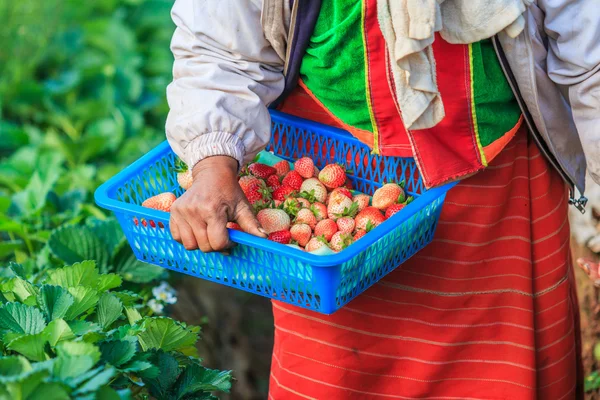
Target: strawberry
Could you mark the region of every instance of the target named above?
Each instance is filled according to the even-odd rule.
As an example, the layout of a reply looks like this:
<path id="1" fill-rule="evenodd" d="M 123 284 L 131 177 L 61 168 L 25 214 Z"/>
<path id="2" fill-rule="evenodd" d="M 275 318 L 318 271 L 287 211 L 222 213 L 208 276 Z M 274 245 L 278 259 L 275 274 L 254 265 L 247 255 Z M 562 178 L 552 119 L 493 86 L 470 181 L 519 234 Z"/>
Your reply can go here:
<path id="1" fill-rule="evenodd" d="M 269 201 L 271 196 L 270 192 L 262 180 L 251 183 L 246 190 L 245 194 L 250 204 L 253 205 L 260 201 L 267 202 Z"/>
<path id="2" fill-rule="evenodd" d="M 247 194 L 247 192 L 251 184 L 256 183 L 262 182 L 263 181 L 251 175 L 246 175 L 239 178 L 238 182 L 244 194 Z"/>
<path id="3" fill-rule="evenodd" d="M 283 244 L 288 244 L 291 242 L 292 236 L 290 231 L 288 230 L 281 230 L 279 231 L 273 232 L 268 235 L 268 240 Z"/>
<path id="4" fill-rule="evenodd" d="M 345 183 L 344 186 L 346 188 L 349 190 L 353 190 L 353 185 L 352 181 L 348 178 L 347 178 Z"/>
<path id="5" fill-rule="evenodd" d="M 382 214 L 380 210 L 374 207 L 370 206 L 364 209 L 356 216 L 355 221 L 357 230 L 362 229 L 366 229 L 369 222 L 375 227 L 382 223 L 385 219 L 384 215 Z"/>
<path id="6" fill-rule="evenodd" d="M 317 223 L 316 217 L 315 216 L 311 210 L 307 208 L 302 208 L 304 209 L 299 210 L 295 219 L 295 223 L 301 223 L 309 225 L 311 229 L 314 229 Z"/>
<path id="7" fill-rule="evenodd" d="M 184 189 L 184 190 L 188 190 L 191 186 L 193 182 L 192 174 L 191 170 L 187 169 L 187 170 L 177 173 L 177 181 L 180 187 Z"/>
<path id="8" fill-rule="evenodd" d="M 305 247 L 305 251 L 310 252 L 314 251 L 324 246 L 327 247 L 328 243 L 326 239 L 321 236 L 322 237 L 314 237 L 310 239 L 310 240 Z"/>
<path id="9" fill-rule="evenodd" d="M 350 213 L 356 210 L 357 206 L 352 200 L 345 195 L 339 191 L 333 191 L 330 196 L 329 202 L 327 208 L 329 218 L 335 220 L 342 216 L 350 215 Z"/>
<path id="10" fill-rule="evenodd" d="M 313 160 L 308 157 L 303 157 L 299 159 L 294 163 L 294 170 L 298 172 L 303 178 L 310 178 L 314 176 L 315 168 Z"/>
<path id="11" fill-rule="evenodd" d="M 149 223 L 145 220 L 147 219 L 142 218 L 141 221 L 141 223 L 143 227 L 147 227 L 149 224 L 152 229 L 156 227 L 156 225 L 155 221 L 151 220 L 150 221 Z M 134 217 L 133 221 L 136 226 L 139 226 L 140 221 L 135 217 Z M 158 224 L 159 228 L 163 229 L 164 228 L 164 224 L 162 222 L 158 222 Z"/>
<path id="12" fill-rule="evenodd" d="M 353 243 L 353 238 L 351 234 L 347 233 L 339 232 L 339 231 L 335 233 L 330 241 L 330 247 L 333 251 L 337 252 L 341 251 L 346 248 Z"/>
<path id="13" fill-rule="evenodd" d="M 387 219 L 401 210 L 405 207 L 405 204 L 403 203 L 401 204 L 394 204 L 388 207 L 385 212 L 385 218 Z"/>
<path id="14" fill-rule="evenodd" d="M 309 200 L 308 200 L 304 198 L 300 197 L 295 199 L 299 202 L 301 208 L 310 208 L 311 204 Z"/>
<path id="15" fill-rule="evenodd" d="M 302 176 L 296 171 L 290 171 L 285 176 L 282 181 L 282 185 L 291 187 L 296 190 L 300 190 L 301 187 L 304 180 Z"/>
<path id="16" fill-rule="evenodd" d="M 294 189 L 288 186 L 281 186 L 273 191 L 273 199 L 278 200 L 283 202 L 284 201 L 294 193 L 296 193 Z"/>
<path id="17" fill-rule="evenodd" d="M 338 187 L 340 188 L 336 188 L 331 192 L 338 192 L 342 194 L 343 194 L 350 199 L 353 199 L 353 195 L 352 194 L 347 188 L 343 187 Z"/>
<path id="18" fill-rule="evenodd" d="M 347 177 L 344 168 L 337 164 L 327 164 L 321 171 L 318 176 L 319 179 L 327 188 L 332 189 L 343 186 L 345 184 Z"/>
<path id="19" fill-rule="evenodd" d="M 356 202 L 358 205 L 358 210 L 359 212 L 363 210 L 365 208 L 369 206 L 370 200 L 370 196 L 369 196 L 365 194 L 358 194 L 354 196 L 353 197 L 353 202 Z"/>
<path id="20" fill-rule="evenodd" d="M 276 175 L 272 175 L 268 177 L 266 181 L 266 185 L 273 188 L 274 187 L 282 186 L 281 185 L 280 180 L 278 176 Z"/>
<path id="21" fill-rule="evenodd" d="M 276 174 L 276 169 L 272 167 L 265 164 L 257 163 L 253 163 L 248 166 L 248 169 L 251 174 L 257 177 L 262 179 L 266 179 L 270 176 Z"/>
<path id="22" fill-rule="evenodd" d="M 319 202 L 315 202 L 309 207 L 315 216 L 317 221 L 318 222 L 326 218 L 327 218 L 327 206 L 324 204 Z"/>
<path id="23" fill-rule="evenodd" d="M 226 225 L 227 228 L 234 230 L 243 231 L 243 230 L 239 224 L 234 222 L 228 222 Z"/>
<path id="24" fill-rule="evenodd" d="M 362 229 L 359 229 L 354 235 L 353 240 L 356 241 L 358 240 L 367 234 L 366 230 Z"/>
<path id="25" fill-rule="evenodd" d="M 338 226 L 337 226 L 336 222 L 331 219 L 325 219 L 319 222 L 318 222 L 314 229 L 315 235 L 319 237 L 324 237 L 328 242 L 338 230 Z"/>
<path id="26" fill-rule="evenodd" d="M 344 216 L 337 219 L 336 224 L 337 222 L 338 229 L 340 232 L 347 233 L 352 233 L 354 230 L 355 226 L 355 222 L 353 217 L 348 216 Z"/>
<path id="27" fill-rule="evenodd" d="M 277 176 L 281 177 L 287 174 L 290 170 L 290 166 L 288 161 L 282 160 L 273 165 L 276 171 Z"/>
<path id="28" fill-rule="evenodd" d="M 314 170 L 313 178 L 314 177 L 318 177 L 318 176 L 320 172 L 320 171 L 315 165 Z"/>
<path id="29" fill-rule="evenodd" d="M 380 188 L 376 190 L 374 194 L 372 199 L 372 203 L 373 207 L 384 210 L 393 204 L 397 203 L 401 203 L 405 201 L 405 195 L 403 190 L 401 186 L 395 183 L 387 183 Z"/>
<path id="30" fill-rule="evenodd" d="M 273 202 L 276 208 L 282 208 L 280 207 L 283 203 L 284 202 L 276 199 L 274 200 L 273 201 Z"/>
<path id="31" fill-rule="evenodd" d="M 300 246 L 304 247 L 308 243 L 311 238 L 312 234 L 312 230 L 310 226 L 301 222 L 300 224 L 296 224 L 292 226 L 290 230 L 291 234 L 291 238 L 297 242 Z"/>
<path id="32" fill-rule="evenodd" d="M 142 203 L 142 206 L 145 207 L 163 211 L 170 212 L 171 206 L 176 199 L 176 196 L 172 193 L 166 192 L 154 196 L 147 199 Z"/>
<path id="33" fill-rule="evenodd" d="M 258 212 L 257 217 L 260 224 L 267 234 L 283 230 L 289 230 L 290 226 L 290 218 L 284 210 L 278 209 L 267 208 Z"/>
<path id="34" fill-rule="evenodd" d="M 311 202 L 317 201 L 322 203 L 325 201 L 327 194 L 327 190 L 323 184 L 316 178 L 309 178 L 304 181 L 301 186 L 300 191 L 301 197 L 305 198 Z"/>

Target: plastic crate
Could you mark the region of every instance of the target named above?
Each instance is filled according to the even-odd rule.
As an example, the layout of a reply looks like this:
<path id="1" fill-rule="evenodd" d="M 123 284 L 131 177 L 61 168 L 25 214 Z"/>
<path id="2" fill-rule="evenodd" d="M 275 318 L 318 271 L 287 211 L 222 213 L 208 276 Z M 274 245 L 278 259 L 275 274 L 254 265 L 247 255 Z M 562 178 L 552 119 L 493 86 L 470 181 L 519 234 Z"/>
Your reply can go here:
<path id="1" fill-rule="evenodd" d="M 172 239 L 169 228 L 169 213 L 141 207 L 142 200 L 159 193 L 169 191 L 181 196 L 182 189 L 178 186 L 173 168 L 176 158 L 166 141 L 103 184 L 94 194 L 98 205 L 114 212 L 137 258 L 142 261 L 326 314 L 335 312 L 421 249 L 432 240 L 445 196 L 453 183 L 426 191 L 413 159 L 371 155 L 370 149 L 345 131 L 271 110 L 272 122 L 272 139 L 267 149 L 286 160 L 294 160 L 304 156 L 312 157 L 318 167 L 335 162 L 344 164 L 356 190 L 371 195 L 383 182 L 405 180 L 407 192 L 415 198 L 408 206 L 355 243 L 337 254 L 322 256 L 312 254 L 237 231 L 230 231 L 230 239 L 238 244 L 228 256 L 217 253 L 205 254 L 198 250 L 189 251 Z"/>

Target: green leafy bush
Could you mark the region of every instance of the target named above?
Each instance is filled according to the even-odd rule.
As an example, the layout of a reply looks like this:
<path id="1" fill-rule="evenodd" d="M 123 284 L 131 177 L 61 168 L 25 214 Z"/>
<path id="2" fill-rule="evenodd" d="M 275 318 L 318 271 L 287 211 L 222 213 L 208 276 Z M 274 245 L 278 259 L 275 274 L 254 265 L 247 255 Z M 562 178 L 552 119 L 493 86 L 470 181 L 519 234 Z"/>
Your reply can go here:
<path id="1" fill-rule="evenodd" d="M 4 355 L 0 360 L 0 399 L 24 400 L 47 399 L 120 399 L 153 397 L 160 399 L 214 399 L 210 392 L 228 391 L 231 385 L 231 373 L 205 369 L 197 357 L 195 344 L 198 339 L 199 328 L 187 326 L 165 317 L 150 317 L 141 297 L 133 292 L 116 290 L 122 285 L 122 278 L 114 273 L 100 274 L 94 261 L 84 261 L 68 266 L 48 270 L 40 275 L 27 277 L 25 268 L 17 264 L 11 264 L 11 275 L 0 279 L 0 348 Z"/>

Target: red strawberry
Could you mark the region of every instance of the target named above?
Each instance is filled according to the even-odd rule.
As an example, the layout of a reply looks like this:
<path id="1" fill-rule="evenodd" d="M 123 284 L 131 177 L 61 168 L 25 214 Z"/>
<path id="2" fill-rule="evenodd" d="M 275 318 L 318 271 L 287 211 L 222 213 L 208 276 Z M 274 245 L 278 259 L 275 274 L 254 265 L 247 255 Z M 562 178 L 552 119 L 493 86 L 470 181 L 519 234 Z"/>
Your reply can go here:
<path id="1" fill-rule="evenodd" d="M 259 163 L 253 163 L 248 166 L 248 169 L 251 174 L 257 177 L 262 179 L 266 179 L 270 176 L 276 174 L 276 169 L 272 167 L 265 164 Z"/>
<path id="2" fill-rule="evenodd" d="M 329 202 L 327 208 L 329 218 L 335 220 L 342 216 L 349 215 L 356 210 L 357 205 L 354 204 L 351 199 L 339 191 L 333 191 L 330 196 Z"/>
<path id="3" fill-rule="evenodd" d="M 290 197 L 293 192 L 294 194 L 295 190 L 294 189 L 288 186 L 281 186 L 273 191 L 273 199 L 277 200 L 282 201 L 282 202 L 286 200 L 286 198 Z"/>
<path id="4" fill-rule="evenodd" d="M 299 202 L 301 208 L 310 208 L 311 204 L 307 199 L 300 197 L 295 199 Z"/>
<path id="5" fill-rule="evenodd" d="M 344 185 L 346 181 L 346 174 L 344 168 L 337 164 L 327 164 L 321 171 L 318 176 L 319 179 L 327 188 L 332 189 L 340 187 Z"/>
<path id="6" fill-rule="evenodd" d="M 147 199 L 142 203 L 142 206 L 145 207 L 163 211 L 170 212 L 171 206 L 176 199 L 176 196 L 172 193 L 166 192 L 154 196 Z"/>
<path id="7" fill-rule="evenodd" d="M 289 230 L 290 226 L 290 218 L 284 210 L 278 209 L 272 209 L 269 208 L 258 211 L 257 218 L 260 224 L 267 234 L 283 230 Z"/>
<path id="8" fill-rule="evenodd" d="M 263 181 L 251 175 L 246 175 L 239 178 L 238 182 L 239 184 L 242 189 L 242 191 L 246 194 L 251 184 L 256 183 Z"/>
<path id="9" fill-rule="evenodd" d="M 355 223 L 354 218 L 347 216 L 346 217 L 342 217 L 337 219 L 336 224 L 337 222 L 338 229 L 340 232 L 347 233 L 351 233 L 353 232 L 355 227 Z"/>
<path id="10" fill-rule="evenodd" d="M 177 181 L 180 187 L 184 189 L 184 190 L 188 190 L 191 186 L 193 182 L 192 174 L 191 170 L 188 169 L 185 171 L 177 173 Z"/>
<path id="11" fill-rule="evenodd" d="M 370 206 L 364 209 L 356 216 L 355 221 L 357 230 L 362 229 L 366 229 L 369 222 L 375 227 L 382 223 L 385 219 L 384 215 L 382 214 L 380 210 L 374 207 Z"/>
<path id="12" fill-rule="evenodd" d="M 353 190 L 353 184 L 351 180 L 347 178 L 345 183 L 344 186 L 346 188 L 350 190 Z"/>
<path id="13" fill-rule="evenodd" d="M 353 202 L 356 202 L 358 205 L 358 210 L 359 212 L 363 210 L 365 208 L 369 206 L 370 200 L 370 196 L 369 196 L 365 194 L 358 194 L 354 196 L 353 197 Z"/>
<path id="14" fill-rule="evenodd" d="M 309 252 L 314 251 L 324 246 L 328 246 L 328 243 L 325 238 L 321 237 L 312 237 L 305 247 L 305 251 Z"/>
<path id="15" fill-rule="evenodd" d="M 151 220 L 150 221 L 149 223 L 145 220 L 147 219 L 142 218 L 141 221 L 141 223 L 143 227 L 147 227 L 149 224 L 152 229 L 156 227 L 156 225 L 155 221 Z M 136 226 L 139 226 L 140 221 L 135 217 L 134 217 L 133 221 Z M 158 222 L 158 224 L 159 228 L 163 229 L 164 228 L 164 224 L 162 222 Z"/>
<path id="16" fill-rule="evenodd" d="M 307 208 L 302 208 L 304 209 L 299 210 L 295 219 L 295 223 L 301 223 L 309 225 L 311 229 L 314 229 L 317 223 L 316 217 L 315 216 L 311 210 Z"/>
<path id="17" fill-rule="evenodd" d="M 336 222 L 330 219 L 325 219 L 319 222 L 318 222 L 314 229 L 315 235 L 319 237 L 323 236 L 328 242 L 338 230 L 338 226 L 337 226 Z"/>
<path id="18" fill-rule="evenodd" d="M 315 168 L 313 160 L 308 157 L 303 157 L 299 159 L 294 163 L 294 170 L 298 172 L 303 178 L 309 178 L 313 177 L 315 171 L 314 167 Z"/>
<path id="19" fill-rule="evenodd" d="M 268 202 L 271 196 L 269 191 L 263 181 L 259 180 L 259 181 L 251 183 L 248 187 L 245 193 L 247 198 L 249 202 L 253 205 L 260 201 L 264 202 Z"/>
<path id="20" fill-rule="evenodd" d="M 288 244 L 291 242 L 292 236 L 290 231 L 288 230 L 283 230 L 279 231 L 273 232 L 268 235 L 268 240 L 283 244 Z"/>
<path id="21" fill-rule="evenodd" d="M 301 222 L 300 224 L 296 224 L 292 226 L 290 230 L 291 234 L 291 238 L 297 242 L 300 246 L 304 247 L 308 243 L 311 238 L 312 234 L 312 230 L 310 226 Z"/>
<path id="22" fill-rule="evenodd" d="M 330 241 L 330 248 L 337 252 L 341 251 L 346 248 L 353 243 L 353 238 L 351 234 L 347 233 L 339 232 L 339 231 L 335 233 Z"/>
<path id="23" fill-rule="evenodd" d="M 267 186 L 272 187 L 281 186 L 280 180 L 278 176 L 276 175 L 272 175 L 268 177 L 266 181 Z"/>
<path id="24" fill-rule="evenodd" d="M 323 184 L 316 178 L 309 178 L 304 181 L 301 186 L 300 190 L 302 197 L 306 198 L 310 201 L 312 200 L 324 203 L 327 195 L 327 190 Z"/>
<path id="25" fill-rule="evenodd" d="M 405 201 L 405 195 L 403 190 L 401 186 L 395 183 L 387 183 L 380 188 L 376 190 L 373 196 L 372 201 L 372 205 L 380 210 L 384 210 L 393 204 L 397 203 L 401 203 Z"/>
<path id="26" fill-rule="evenodd" d="M 356 241 L 358 240 L 367 234 L 366 230 L 362 229 L 359 229 L 355 234 L 353 238 L 354 241 Z"/>
<path id="27" fill-rule="evenodd" d="M 226 225 L 227 228 L 240 231 L 244 231 L 243 230 L 239 224 L 234 222 L 228 222 Z"/>
<path id="28" fill-rule="evenodd" d="M 291 171 L 283 178 L 282 182 L 282 185 L 291 187 L 296 190 L 300 190 L 301 187 L 304 180 L 300 174 L 296 171 Z"/>
<path id="29" fill-rule="evenodd" d="M 276 171 L 276 174 L 280 177 L 284 176 L 286 174 L 290 171 L 290 166 L 288 161 L 282 160 L 273 165 Z"/>
<path id="30" fill-rule="evenodd" d="M 385 218 L 387 219 L 401 210 L 405 207 L 405 204 L 393 204 L 386 209 L 385 214 Z"/>
<path id="31" fill-rule="evenodd" d="M 315 216 L 317 220 L 317 222 L 327 218 L 327 206 L 324 204 L 319 202 L 315 202 L 309 207 Z"/>

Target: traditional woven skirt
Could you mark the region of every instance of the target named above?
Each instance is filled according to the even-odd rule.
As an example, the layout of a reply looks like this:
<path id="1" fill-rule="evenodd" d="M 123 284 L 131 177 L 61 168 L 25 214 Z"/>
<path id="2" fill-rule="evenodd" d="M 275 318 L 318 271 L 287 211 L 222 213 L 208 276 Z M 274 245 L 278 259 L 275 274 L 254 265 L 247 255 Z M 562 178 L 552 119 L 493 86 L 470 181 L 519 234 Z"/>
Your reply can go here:
<path id="1" fill-rule="evenodd" d="M 293 399 L 568 399 L 581 398 L 582 380 L 578 307 L 569 247 L 569 226 L 567 216 L 567 190 L 558 173 L 551 167 L 523 127 L 487 170 L 461 182 L 449 192 L 433 242 L 416 255 L 335 314 L 327 316 L 274 301 L 275 335 L 269 398 L 274 400 Z"/>

